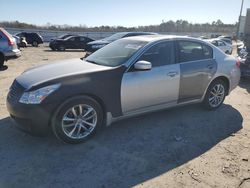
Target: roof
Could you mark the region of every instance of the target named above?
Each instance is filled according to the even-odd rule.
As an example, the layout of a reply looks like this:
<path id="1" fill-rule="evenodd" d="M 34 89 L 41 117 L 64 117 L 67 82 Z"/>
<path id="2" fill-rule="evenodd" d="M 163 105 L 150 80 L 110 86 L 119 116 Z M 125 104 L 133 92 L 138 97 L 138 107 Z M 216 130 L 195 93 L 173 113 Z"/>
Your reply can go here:
<path id="1" fill-rule="evenodd" d="M 212 39 L 207 39 L 203 41 L 207 41 L 210 42 L 215 41 L 223 41 L 223 40 L 218 38 L 214 38 Z"/>
<path id="2" fill-rule="evenodd" d="M 129 34 L 134 33 L 137 34 L 135 33 L 139 34 L 137 33 L 148 34 L 152 34 L 157 35 L 157 33 L 151 32 L 135 31 L 131 31 L 129 32 L 119 32 L 117 33 Z M 116 33 L 115 32 L 115 34 L 116 34 Z"/>
<path id="3" fill-rule="evenodd" d="M 149 43 L 163 40 L 179 39 L 188 40 L 195 42 L 198 42 L 203 43 L 213 48 L 215 47 L 215 46 L 211 44 L 208 40 L 204 40 L 197 38 L 190 37 L 186 36 L 168 35 L 144 35 L 140 36 L 128 37 L 120 40 L 124 40 L 128 39 L 131 40 L 144 41 Z"/>
<path id="4" fill-rule="evenodd" d="M 203 41 L 202 40 L 195 38 L 185 36 L 169 35 L 143 35 L 139 36 L 128 37 L 125 39 L 131 39 L 143 41 L 150 42 L 161 40 L 172 39 L 190 39 L 199 41 Z"/>

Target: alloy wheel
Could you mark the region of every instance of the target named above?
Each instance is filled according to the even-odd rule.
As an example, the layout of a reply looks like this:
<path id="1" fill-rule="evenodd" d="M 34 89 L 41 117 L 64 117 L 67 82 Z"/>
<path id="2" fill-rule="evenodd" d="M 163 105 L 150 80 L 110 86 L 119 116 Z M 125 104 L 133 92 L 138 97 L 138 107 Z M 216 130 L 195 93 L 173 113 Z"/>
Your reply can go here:
<path id="1" fill-rule="evenodd" d="M 63 132 L 69 137 L 73 139 L 81 139 L 86 137 L 92 133 L 95 128 L 97 124 L 97 113 L 94 108 L 89 105 L 84 104 L 80 104 L 74 106 L 67 111 L 64 115 L 61 123 Z"/>
<path id="2" fill-rule="evenodd" d="M 211 90 L 209 94 L 209 102 L 210 106 L 215 108 L 219 106 L 223 101 L 225 94 L 225 89 L 223 85 L 221 84 L 216 84 Z"/>

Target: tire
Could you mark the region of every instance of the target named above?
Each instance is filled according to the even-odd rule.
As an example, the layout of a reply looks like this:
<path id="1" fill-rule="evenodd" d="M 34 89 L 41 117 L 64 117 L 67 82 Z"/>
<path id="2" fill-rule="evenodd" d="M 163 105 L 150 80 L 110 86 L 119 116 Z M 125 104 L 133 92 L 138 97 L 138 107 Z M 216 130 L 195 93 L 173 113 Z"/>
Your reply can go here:
<path id="1" fill-rule="evenodd" d="M 203 101 L 203 105 L 206 109 L 211 110 L 215 110 L 219 108 L 223 103 L 228 89 L 224 81 L 220 79 L 213 81 L 209 86 L 206 93 L 205 97 Z"/>
<path id="2" fill-rule="evenodd" d="M 72 144 L 76 144 L 81 143 L 89 139 L 95 134 L 97 130 L 101 128 L 103 123 L 103 112 L 100 104 L 93 99 L 84 95 L 83 97 L 75 97 L 65 102 L 57 111 L 52 121 L 52 128 L 53 132 L 58 139 L 66 143 Z"/>
<path id="3" fill-rule="evenodd" d="M 4 62 L 5 60 L 4 55 L 0 53 L 0 68 L 4 66 Z"/>
<path id="4" fill-rule="evenodd" d="M 32 44 L 33 47 L 38 47 L 38 42 L 37 41 L 33 41 Z"/>
<path id="5" fill-rule="evenodd" d="M 65 47 L 62 45 L 58 47 L 58 50 L 61 51 L 65 51 Z"/>
<path id="6" fill-rule="evenodd" d="M 25 42 L 21 42 L 20 45 L 20 47 L 24 47 L 23 48 L 27 47 L 26 43 Z"/>

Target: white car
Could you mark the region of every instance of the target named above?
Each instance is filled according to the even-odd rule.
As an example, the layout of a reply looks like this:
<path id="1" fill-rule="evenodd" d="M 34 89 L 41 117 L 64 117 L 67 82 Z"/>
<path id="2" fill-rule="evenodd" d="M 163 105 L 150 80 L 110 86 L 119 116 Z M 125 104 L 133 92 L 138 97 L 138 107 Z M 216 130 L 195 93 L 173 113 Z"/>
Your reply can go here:
<path id="1" fill-rule="evenodd" d="M 228 54 L 232 54 L 233 47 L 232 46 L 232 45 L 226 42 L 216 38 L 217 39 L 214 39 L 204 40 L 211 43 L 223 51 L 224 53 Z"/>

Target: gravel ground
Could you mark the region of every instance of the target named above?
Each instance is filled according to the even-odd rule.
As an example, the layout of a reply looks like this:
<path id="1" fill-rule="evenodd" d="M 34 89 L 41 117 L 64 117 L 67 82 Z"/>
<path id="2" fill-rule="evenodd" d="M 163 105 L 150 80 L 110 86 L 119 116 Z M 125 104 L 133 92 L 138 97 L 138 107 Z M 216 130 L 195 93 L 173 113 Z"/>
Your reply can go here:
<path id="1" fill-rule="evenodd" d="M 98 187 L 102 188 L 119 187 L 183 187 L 233 187 L 250 188 L 250 80 L 242 81 L 238 87 L 227 97 L 224 105 L 216 111 L 205 111 L 198 105 L 191 105 L 158 112 L 118 122 L 107 128 L 95 136 L 92 140 L 80 145 L 69 145 L 59 142 L 52 134 L 44 138 L 33 137 L 16 129 L 14 124 L 9 117 L 5 105 L 5 101 L 8 89 L 15 77 L 30 67 L 47 63 L 54 60 L 82 57 L 84 52 L 80 51 L 52 52 L 44 46 L 37 48 L 29 47 L 22 50 L 22 58 L 7 61 L 8 69 L 0 72 L 0 187 L 7 188 L 16 187 L 20 188 L 49 187 L 53 188 L 70 187 Z"/>

